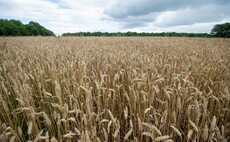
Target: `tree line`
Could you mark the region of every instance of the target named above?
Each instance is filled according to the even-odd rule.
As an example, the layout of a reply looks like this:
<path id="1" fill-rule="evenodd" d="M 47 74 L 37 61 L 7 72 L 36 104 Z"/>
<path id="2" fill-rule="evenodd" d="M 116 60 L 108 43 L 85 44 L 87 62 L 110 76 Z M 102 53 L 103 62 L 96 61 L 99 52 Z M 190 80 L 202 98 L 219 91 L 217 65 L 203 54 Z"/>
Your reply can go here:
<path id="1" fill-rule="evenodd" d="M 218 24 L 214 26 L 210 33 L 187 33 L 167 32 L 158 33 L 142 32 L 92 32 L 83 32 L 67 33 L 63 33 L 62 36 L 167 36 L 188 37 L 216 37 L 229 38 L 230 36 L 230 23 L 225 23 L 223 24 Z M 0 19 L 0 36 L 54 36 L 55 34 L 51 31 L 42 26 L 38 23 L 33 21 L 31 21 L 27 24 L 23 24 L 20 20 L 16 20 L 12 19 L 13 20 Z"/>
<path id="2" fill-rule="evenodd" d="M 216 37 L 229 38 L 230 36 L 230 23 L 226 23 L 222 24 L 218 24 L 214 26 L 210 33 L 186 33 L 168 32 L 157 33 L 141 32 L 142 33 L 134 32 L 116 32 L 112 33 L 106 32 L 83 32 L 69 33 L 65 33 L 61 35 L 64 36 L 164 36 L 189 37 Z"/>
<path id="3" fill-rule="evenodd" d="M 54 34 L 53 32 L 40 25 L 39 23 L 31 21 L 27 24 L 23 24 L 21 21 L 17 20 L 13 20 L 0 19 L 0 36 L 53 36 Z"/>
<path id="4" fill-rule="evenodd" d="M 184 36 L 189 37 L 210 37 L 210 34 L 206 33 L 182 33 L 170 32 L 154 33 L 140 32 L 142 33 L 136 32 L 115 32 L 111 33 L 107 32 L 77 32 L 75 33 L 63 33 L 62 36 L 169 36 L 186 37 Z"/>

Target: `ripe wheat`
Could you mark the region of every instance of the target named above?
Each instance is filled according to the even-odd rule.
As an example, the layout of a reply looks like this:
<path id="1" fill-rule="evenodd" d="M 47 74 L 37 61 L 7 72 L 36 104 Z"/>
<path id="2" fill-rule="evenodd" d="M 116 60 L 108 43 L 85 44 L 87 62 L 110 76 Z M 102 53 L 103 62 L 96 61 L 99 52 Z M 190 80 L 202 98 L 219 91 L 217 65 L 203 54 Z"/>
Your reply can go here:
<path id="1" fill-rule="evenodd" d="M 0 37 L 0 43 L 7 41 L 6 47 L 0 49 L 0 141 L 72 141 L 230 141 L 230 97 L 229 93 L 230 83 L 230 40 L 197 38 L 149 37 L 65 37 L 57 39 L 52 37 Z"/>

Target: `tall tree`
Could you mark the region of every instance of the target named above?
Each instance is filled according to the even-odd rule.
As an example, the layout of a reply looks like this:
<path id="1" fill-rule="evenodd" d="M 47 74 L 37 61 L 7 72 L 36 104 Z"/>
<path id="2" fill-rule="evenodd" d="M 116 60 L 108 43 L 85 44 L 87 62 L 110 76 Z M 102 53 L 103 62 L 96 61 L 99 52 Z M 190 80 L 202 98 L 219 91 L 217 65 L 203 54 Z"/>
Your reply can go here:
<path id="1" fill-rule="evenodd" d="M 217 37 L 230 37 L 230 23 L 225 23 L 223 24 L 218 24 L 214 26 L 211 32 L 211 35 L 213 35 Z"/>

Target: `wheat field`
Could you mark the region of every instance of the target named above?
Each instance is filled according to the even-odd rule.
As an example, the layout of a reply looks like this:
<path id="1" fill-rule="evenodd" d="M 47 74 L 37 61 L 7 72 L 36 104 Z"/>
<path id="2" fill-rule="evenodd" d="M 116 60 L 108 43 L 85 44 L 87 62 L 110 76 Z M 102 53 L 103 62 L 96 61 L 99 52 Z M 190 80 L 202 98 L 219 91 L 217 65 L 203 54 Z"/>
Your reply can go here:
<path id="1" fill-rule="evenodd" d="M 141 141 L 184 142 L 195 141 L 226 142 L 230 140 L 230 39 L 171 37 L 64 37 L 60 38 L 50 37 L 0 37 L 0 141 L 20 142 L 29 141 L 37 142 L 84 141 L 91 142 L 109 141 Z"/>

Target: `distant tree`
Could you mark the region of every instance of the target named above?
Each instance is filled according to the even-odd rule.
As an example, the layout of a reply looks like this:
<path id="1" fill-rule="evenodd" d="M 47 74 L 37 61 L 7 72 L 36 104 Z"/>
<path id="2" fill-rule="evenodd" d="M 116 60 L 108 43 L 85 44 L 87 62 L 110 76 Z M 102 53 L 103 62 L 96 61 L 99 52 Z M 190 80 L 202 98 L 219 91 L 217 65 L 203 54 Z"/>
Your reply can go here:
<path id="1" fill-rule="evenodd" d="M 26 36 L 29 35 L 28 30 L 27 32 L 25 25 L 24 27 L 23 25 L 19 27 L 20 32 L 22 36 Z"/>
<path id="2" fill-rule="evenodd" d="M 107 32 L 84 32 L 68 33 L 63 33 L 62 36 L 167 36 L 184 37 L 211 37 L 210 34 L 206 33 L 182 33 L 170 32 L 154 33 L 150 33 L 144 32 L 140 33 L 136 32 L 132 32 L 128 31 L 130 32 L 115 32 L 111 33 Z"/>
<path id="3" fill-rule="evenodd" d="M 9 21 L 7 22 L 8 24 L 4 26 L 5 30 L 4 31 L 5 35 L 10 36 L 19 36 L 20 34 L 20 32 L 17 26 L 17 24 L 16 26 L 13 22 Z"/>
<path id="4" fill-rule="evenodd" d="M 20 22 L 22 21 L 16 20 L 6 20 L 0 19 L 0 36 L 33 36 L 31 35 L 36 36 L 40 35 L 43 36 L 53 36 L 54 34 L 53 32 L 45 28 L 38 23 L 32 21 L 25 25 Z"/>
<path id="5" fill-rule="evenodd" d="M 0 35 L 4 35 L 4 26 L 3 28 L 4 24 L 4 20 L 1 19 L 0 22 Z"/>
<path id="6" fill-rule="evenodd" d="M 230 23 L 226 23 L 222 24 L 219 24 L 215 25 L 211 31 L 211 35 L 218 37 L 230 37 Z"/>
<path id="7" fill-rule="evenodd" d="M 19 27 L 24 25 L 20 22 L 22 21 L 11 19 L 13 20 L 10 20 L 8 21 Z"/>

